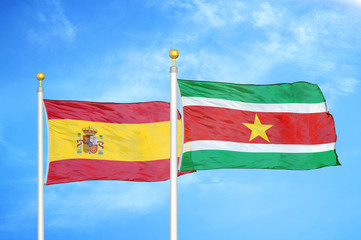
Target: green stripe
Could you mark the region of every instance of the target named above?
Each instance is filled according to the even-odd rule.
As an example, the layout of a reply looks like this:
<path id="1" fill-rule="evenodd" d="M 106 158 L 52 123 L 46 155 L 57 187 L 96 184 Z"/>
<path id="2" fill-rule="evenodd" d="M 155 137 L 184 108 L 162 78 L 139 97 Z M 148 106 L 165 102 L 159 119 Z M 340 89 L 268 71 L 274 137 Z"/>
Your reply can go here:
<path id="1" fill-rule="evenodd" d="M 304 170 L 315 169 L 327 166 L 332 166 L 341 165 L 338 160 L 336 153 L 334 150 L 324 152 L 312 153 L 247 153 L 231 151 L 217 150 L 201 150 L 197 151 L 194 151 L 183 153 L 181 167 L 180 171 L 201 170 L 211 169 L 232 168 L 264 169 L 277 169 L 300 170 Z"/>
<path id="2" fill-rule="evenodd" d="M 324 97 L 318 85 L 305 82 L 298 82 L 290 84 L 261 85 L 237 84 L 216 82 L 198 81 L 191 81 L 178 79 L 178 83 L 182 97 L 201 97 L 221 99 L 253 103 L 320 103 L 325 101 Z"/>

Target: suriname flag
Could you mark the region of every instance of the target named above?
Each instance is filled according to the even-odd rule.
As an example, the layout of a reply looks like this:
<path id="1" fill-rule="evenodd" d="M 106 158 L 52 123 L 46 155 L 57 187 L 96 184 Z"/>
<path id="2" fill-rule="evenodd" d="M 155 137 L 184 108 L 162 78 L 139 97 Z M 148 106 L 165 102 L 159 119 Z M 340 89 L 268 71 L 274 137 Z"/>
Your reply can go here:
<path id="1" fill-rule="evenodd" d="M 231 168 L 251 168 L 274 169 L 307 170 L 330 166 L 340 165 L 335 151 L 336 135 L 333 117 L 329 112 L 323 95 L 318 85 L 305 82 L 298 82 L 290 84 L 262 85 L 248 85 L 214 82 L 182 80 L 178 79 L 178 84 L 181 95 L 181 102 L 183 113 L 183 139 L 184 143 L 180 171 Z"/>

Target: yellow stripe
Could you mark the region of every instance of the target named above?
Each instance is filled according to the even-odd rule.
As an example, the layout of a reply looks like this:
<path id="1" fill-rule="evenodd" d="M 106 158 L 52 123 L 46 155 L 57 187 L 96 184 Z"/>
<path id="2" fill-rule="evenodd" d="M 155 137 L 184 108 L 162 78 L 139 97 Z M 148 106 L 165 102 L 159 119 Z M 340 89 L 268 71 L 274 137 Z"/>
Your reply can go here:
<path id="1" fill-rule="evenodd" d="M 147 161 L 165 159 L 170 159 L 170 121 L 164 122 L 140 124 L 120 124 L 110 123 L 92 122 L 79 120 L 59 119 L 50 119 L 49 124 L 50 149 L 49 162 L 60 160 L 78 158 L 91 159 L 123 161 Z M 77 153 L 78 149 L 77 145 L 78 133 L 81 133 L 81 140 L 83 140 L 83 135 L 82 128 L 90 127 L 97 129 L 97 139 L 99 143 L 99 135 L 103 136 L 104 147 L 102 156 L 99 153 L 99 146 L 96 154 L 83 153 L 83 142 L 81 146 L 81 153 Z M 178 120 L 178 157 L 180 153 L 181 139 L 181 120 Z"/>

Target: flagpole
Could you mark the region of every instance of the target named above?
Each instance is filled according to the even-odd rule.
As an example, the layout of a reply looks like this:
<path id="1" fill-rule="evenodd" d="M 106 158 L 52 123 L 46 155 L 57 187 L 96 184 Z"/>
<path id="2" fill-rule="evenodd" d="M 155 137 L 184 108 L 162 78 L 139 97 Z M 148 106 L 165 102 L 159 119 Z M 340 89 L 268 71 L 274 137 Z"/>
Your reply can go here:
<path id="1" fill-rule="evenodd" d="M 178 174 L 177 153 L 177 74 L 178 70 L 175 64 L 175 59 L 179 56 L 179 52 L 175 49 L 173 49 L 169 52 L 169 56 L 173 59 L 173 66 L 170 67 L 171 97 L 170 106 L 170 129 L 171 127 L 170 142 L 171 146 L 170 147 L 170 240 L 177 240 L 178 236 L 178 222 L 177 199 L 177 178 Z"/>
<path id="2" fill-rule="evenodd" d="M 44 240 L 44 168 L 44 157 L 43 146 L 44 142 L 43 135 L 43 94 L 44 90 L 41 85 L 43 80 L 44 80 L 45 76 L 41 71 L 36 76 L 40 83 L 40 85 L 37 89 L 38 101 L 38 240 Z"/>

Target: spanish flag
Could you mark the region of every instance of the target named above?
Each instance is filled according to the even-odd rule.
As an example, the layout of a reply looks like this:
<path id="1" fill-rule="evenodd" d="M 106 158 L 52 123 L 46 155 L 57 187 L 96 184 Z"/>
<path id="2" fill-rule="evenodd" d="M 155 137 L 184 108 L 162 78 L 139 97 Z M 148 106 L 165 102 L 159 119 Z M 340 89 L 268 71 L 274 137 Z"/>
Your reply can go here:
<path id="1" fill-rule="evenodd" d="M 146 182 L 161 181 L 169 179 L 170 153 L 170 104 L 166 102 L 152 102 L 124 104 L 120 103 L 108 103 L 77 101 L 44 100 L 48 120 L 49 154 L 46 185 L 91 180 L 109 180 L 142 181 Z M 180 114 L 178 114 L 178 157 L 180 153 L 181 133 L 181 125 Z"/>

